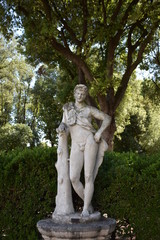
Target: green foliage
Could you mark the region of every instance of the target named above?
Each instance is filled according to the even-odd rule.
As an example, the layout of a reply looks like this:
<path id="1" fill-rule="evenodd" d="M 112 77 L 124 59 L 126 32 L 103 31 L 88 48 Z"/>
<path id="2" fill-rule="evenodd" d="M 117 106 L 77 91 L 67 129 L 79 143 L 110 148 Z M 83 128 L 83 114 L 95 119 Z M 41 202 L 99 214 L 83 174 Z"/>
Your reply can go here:
<path id="1" fill-rule="evenodd" d="M 28 99 L 29 95 L 29 88 L 33 75 L 33 69 L 31 65 L 27 64 L 25 57 L 20 54 L 17 50 L 18 48 L 18 44 L 17 39 L 13 38 L 8 41 L 4 38 L 4 36 L 0 34 L 0 126 L 6 124 L 11 118 L 11 117 L 15 118 L 17 123 L 25 123 L 26 119 L 26 115 Z M 12 114 L 13 110 L 14 105 L 14 115 Z"/>
<path id="2" fill-rule="evenodd" d="M 115 217 L 118 221 L 117 230 L 121 235 L 124 230 L 124 234 L 131 237 L 136 234 L 136 240 L 159 240 L 160 231 L 158 227 L 160 223 L 160 175 L 160 154 L 150 155 L 139 155 L 131 152 L 129 153 L 108 153 L 106 156 L 97 178 L 96 182 L 95 201 L 103 213 L 107 213 L 111 217 Z M 121 229 L 123 225 L 125 228 Z"/>
<path id="3" fill-rule="evenodd" d="M 0 207 L 1 211 L 0 218 L 0 239 L 19 240 L 27 239 L 30 240 L 41 239 L 36 229 L 36 225 L 37 221 L 45 217 L 49 217 L 54 208 L 54 202 L 56 194 L 56 174 L 54 165 L 56 160 L 56 151 L 52 148 L 34 148 L 33 150 L 27 149 L 20 151 L 16 150 L 7 154 L 1 153 L 0 156 Z"/>
<path id="4" fill-rule="evenodd" d="M 149 79 L 145 79 L 142 83 L 142 93 L 145 98 L 152 103 L 156 105 L 158 105 L 160 101 L 160 87 L 159 89 L 158 85 L 156 85 L 154 81 L 152 81 Z"/>
<path id="5" fill-rule="evenodd" d="M 117 110 L 116 115 L 117 129 L 114 141 L 115 147 L 115 151 L 127 152 L 128 151 L 135 151 L 139 152 L 143 151 L 152 153 L 159 152 L 160 146 L 160 134 L 159 136 L 160 128 L 159 116 L 160 114 L 160 107 L 158 91 L 156 95 L 155 86 L 153 82 L 145 80 L 146 81 L 135 80 L 137 81 L 131 81 L 126 92 L 126 94 L 118 109 Z"/>
<path id="6" fill-rule="evenodd" d="M 11 111 L 14 113 L 14 121 L 17 123 L 29 123 L 28 110 L 31 104 L 31 82 L 34 76 L 33 67 L 27 63 L 25 57 L 22 55 L 18 53 L 18 58 L 16 61 L 15 71 L 16 73 L 17 78 L 14 90 L 14 103 L 13 101 L 14 110 Z"/>
<path id="7" fill-rule="evenodd" d="M 131 116 L 130 117 L 130 124 L 126 125 L 124 130 L 120 135 L 120 139 L 118 139 L 115 135 L 114 143 L 114 147 L 115 151 L 118 150 L 122 152 L 129 152 L 127 151 L 139 152 L 143 151 L 143 148 L 140 143 L 140 137 L 142 134 L 142 130 L 138 121 L 137 115 L 133 115 Z"/>
<path id="8" fill-rule="evenodd" d="M 148 46 L 148 50 L 149 54 L 148 53 L 144 61 L 141 63 L 140 68 L 144 70 L 148 71 L 147 78 L 149 74 L 150 76 L 149 78 L 153 81 L 150 83 L 154 82 L 155 84 L 154 86 L 150 87 L 153 89 L 153 87 L 157 89 L 156 90 L 155 92 L 159 92 L 160 80 L 160 45 L 160 40 L 159 42 L 160 36 L 160 29 L 157 30 L 154 37 L 154 40 L 151 45 Z M 153 92 L 154 91 L 151 91 L 150 96 L 152 93 L 152 97 L 155 98 L 155 96 L 153 96 Z M 145 75 L 144 78 L 145 79 L 146 79 Z"/>
<path id="9" fill-rule="evenodd" d="M 49 0 L 45 1 L 37 0 L 22 1 L 14 0 L 6 0 L 1 1 L 0 18 L 0 25 L 2 30 L 6 36 L 14 29 L 23 28 L 22 35 L 18 36 L 19 41 L 25 46 L 22 50 L 28 58 L 28 60 L 36 65 L 42 62 L 51 66 L 57 75 L 56 78 L 58 89 L 62 89 L 62 98 L 59 98 L 60 94 L 57 90 L 57 97 L 63 101 L 72 99 L 67 97 L 77 82 L 87 84 L 90 88 L 90 96 L 87 101 L 92 105 L 96 105 L 108 114 L 111 115 L 113 120 L 111 126 L 108 130 L 109 134 L 103 137 L 110 138 L 108 142 L 111 144 L 115 130 L 115 113 L 125 94 L 130 80 L 137 66 L 141 64 L 144 59 L 146 59 L 156 46 L 156 56 L 159 62 L 159 40 L 158 29 L 160 21 L 159 16 L 159 6 L 158 1 L 135 0 L 119 1 L 110 1 L 106 0 L 96 1 L 92 0 L 84 1 L 53 1 Z M 16 106 L 17 110 L 17 122 L 24 120 L 27 106 L 27 93 L 26 88 L 22 88 L 23 92 L 22 97 L 19 88 L 18 97 L 22 98 Z M 53 139 L 53 134 L 51 131 L 52 124 L 49 125 L 48 117 L 46 117 L 44 127 L 46 136 Z M 35 126 L 36 122 L 33 115 L 33 121 L 30 121 L 30 125 Z M 36 127 L 32 127 L 32 131 L 36 132 Z"/>
<path id="10" fill-rule="evenodd" d="M 57 100 L 62 106 L 67 102 L 74 101 L 73 92 L 74 88 L 78 81 L 76 74 L 75 68 L 74 68 L 72 64 L 70 64 L 63 60 L 60 65 L 60 70 L 58 67 L 57 72 L 56 86 L 57 88 Z"/>
<path id="11" fill-rule="evenodd" d="M 10 119 L 11 118 L 10 116 L 12 108 L 13 99 L 14 79 L 14 68 L 13 70 L 14 61 L 12 58 L 15 53 L 14 50 L 14 42 L 10 41 L 8 41 L 4 38 L 2 34 L 0 34 L 0 126 L 2 126 L 7 123 Z"/>
<path id="12" fill-rule="evenodd" d="M 74 73 L 73 80 L 77 74 L 73 66 L 75 63 L 77 70 L 81 69 L 85 76 L 87 84 L 95 88 L 95 93 L 98 91 L 103 94 L 107 95 L 110 86 L 114 88 L 116 94 L 117 86 L 122 85 L 124 92 L 129 80 L 122 81 L 125 72 L 130 79 L 131 74 L 136 67 L 142 60 L 142 54 L 143 52 L 148 54 L 147 43 L 150 43 L 158 27 L 159 21 L 158 17 L 159 11 L 159 6 L 157 1 L 148 1 L 142 0 L 134 1 L 130 0 L 124 1 L 95 1 L 91 0 L 87 1 L 42 1 L 38 0 L 34 1 L 29 1 L 5 0 L 2 4 L 2 10 L 1 27 L 4 33 L 8 31 L 13 31 L 13 27 L 21 27 L 25 28 L 24 35 L 19 37 L 26 47 L 24 51 L 27 53 L 29 60 L 36 62 L 42 62 L 49 64 L 59 65 L 68 74 L 68 68 L 67 64 L 62 65 L 65 57 L 68 61 L 68 64 Z"/>
<path id="13" fill-rule="evenodd" d="M 36 117 L 37 122 L 36 126 L 38 130 L 43 132 L 44 134 L 45 139 L 49 139 L 52 146 L 56 143 L 56 139 L 57 135 L 56 130 L 60 122 L 62 117 L 62 113 L 61 112 L 62 106 L 57 100 L 57 92 L 56 81 L 56 77 L 51 70 L 47 69 L 46 68 L 44 76 L 42 75 L 38 75 L 36 80 L 35 85 L 32 90 L 32 104 L 30 109 L 32 114 Z"/>
<path id="14" fill-rule="evenodd" d="M 32 132 L 29 126 L 28 126 L 24 124 L 18 124 L 12 125 L 8 123 L 6 125 L 0 128 L 0 151 L 8 151 L 20 147 L 18 148 L 23 148 L 27 146 L 28 143 L 31 143 L 33 136 Z"/>
<path id="15" fill-rule="evenodd" d="M 123 99 L 119 107 L 116 112 L 116 116 L 117 128 L 116 135 L 119 136 L 124 130 L 126 126 L 130 124 L 130 117 L 136 115 L 139 126 L 143 132 L 145 130 L 144 123 L 146 120 L 146 112 L 144 107 L 145 107 L 146 102 L 144 97 L 142 93 L 143 92 L 142 85 L 142 81 L 140 80 L 136 80 L 135 82 L 134 78 L 137 76 L 134 76 L 130 81 L 130 82 L 126 91 L 125 97 Z"/>
<path id="16" fill-rule="evenodd" d="M 26 61 L 25 57 L 21 55 L 18 51 L 19 46 L 17 41 L 14 37 L 8 41 L 5 39 L 3 35 L 0 35 L 0 125 L 1 129 L 0 130 L 1 134 L 0 139 L 0 149 L 10 150 L 16 147 L 24 147 L 27 143 L 31 141 L 32 137 L 32 133 L 29 126 L 21 125 L 17 125 L 11 126 L 10 123 L 27 124 L 32 126 L 30 117 L 31 115 L 29 112 L 30 105 L 32 104 L 31 99 L 31 82 L 34 75 L 32 67 Z"/>

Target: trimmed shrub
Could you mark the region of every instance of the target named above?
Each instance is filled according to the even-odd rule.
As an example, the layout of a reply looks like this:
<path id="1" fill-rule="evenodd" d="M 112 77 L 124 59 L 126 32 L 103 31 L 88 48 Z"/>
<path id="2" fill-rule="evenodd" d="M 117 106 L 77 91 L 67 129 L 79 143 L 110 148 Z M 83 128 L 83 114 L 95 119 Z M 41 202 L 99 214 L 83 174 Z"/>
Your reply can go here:
<path id="1" fill-rule="evenodd" d="M 51 212 L 54 208 L 56 192 L 56 173 L 54 164 L 56 160 L 56 153 L 55 149 L 51 148 L 36 148 L 34 149 L 26 149 L 22 151 L 14 151 L 6 155 L 4 153 L 0 155 L 1 178 L 0 187 L 0 203 L 1 201 L 0 209 L 1 207 L 0 221 L 1 239 L 21 239 L 25 239 L 32 240 L 39 239 L 39 235 L 36 229 L 36 225 L 37 221 L 51 214 Z"/>
<path id="2" fill-rule="evenodd" d="M 130 237 L 136 236 L 137 240 L 160 240 L 160 227 L 159 229 L 160 221 L 160 154 L 148 156 L 131 153 L 108 153 L 105 157 L 103 164 L 100 169 L 96 182 L 96 187 L 94 199 L 98 209 L 112 217 L 116 218 L 118 220 L 117 231 L 120 235 L 124 235 Z"/>

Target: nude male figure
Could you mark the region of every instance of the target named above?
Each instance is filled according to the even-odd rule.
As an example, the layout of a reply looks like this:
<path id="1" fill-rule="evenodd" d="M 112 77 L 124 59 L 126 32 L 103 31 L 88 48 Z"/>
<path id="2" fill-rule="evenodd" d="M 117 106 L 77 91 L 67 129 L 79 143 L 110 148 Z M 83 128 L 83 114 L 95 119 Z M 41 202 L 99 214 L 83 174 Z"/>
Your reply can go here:
<path id="1" fill-rule="evenodd" d="M 68 103 L 64 105 L 63 110 L 64 110 L 62 122 L 59 127 L 59 131 L 64 131 L 64 129 L 68 129 L 71 136 L 71 140 L 70 167 L 70 179 L 73 187 L 75 191 L 84 202 L 82 216 L 87 216 L 94 211 L 91 205 L 91 201 L 93 196 L 94 188 L 94 169 L 96 164 L 97 156 L 99 145 L 103 131 L 108 127 L 111 121 L 111 117 L 95 108 L 90 106 L 86 105 L 85 100 L 88 91 L 86 85 L 80 84 L 75 86 L 74 93 L 75 103 Z M 101 127 L 96 132 L 91 123 L 93 117 L 102 121 Z M 80 177 L 83 166 L 84 166 L 84 171 L 85 187 L 80 181 Z"/>

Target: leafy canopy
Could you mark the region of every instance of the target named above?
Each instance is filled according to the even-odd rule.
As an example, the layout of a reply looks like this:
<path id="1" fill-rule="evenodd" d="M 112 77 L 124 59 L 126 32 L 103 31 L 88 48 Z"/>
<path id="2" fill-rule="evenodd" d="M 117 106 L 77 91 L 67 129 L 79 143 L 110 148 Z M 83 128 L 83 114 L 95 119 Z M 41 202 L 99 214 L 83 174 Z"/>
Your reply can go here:
<path id="1" fill-rule="evenodd" d="M 159 1 L 155 0 L 151 1 L 141 0 L 129 0 L 125 1 L 119 0 L 99 0 L 101 1 L 88 0 L 71 1 L 62 0 L 53 1 L 49 0 L 26 0 L 22 1 L 18 0 L 4 0 L 1 4 L 1 28 L 7 36 L 13 28 L 24 27 L 24 34 L 20 37 L 20 41 L 25 45 L 24 51 L 27 55 L 29 60 L 35 63 L 43 62 L 48 64 L 53 67 L 57 67 L 57 65 L 70 76 L 67 80 L 72 79 L 71 87 L 77 82 L 86 84 L 91 88 L 90 95 L 87 100 L 89 104 L 100 107 L 105 112 L 112 116 L 112 123 L 110 128 L 105 132 L 104 136 L 110 145 L 116 128 L 115 119 L 115 113 L 125 94 L 132 75 L 137 66 L 141 64 L 143 59 L 146 59 L 151 51 L 151 43 L 157 42 L 157 36 L 160 20 L 159 14 L 160 10 Z"/>

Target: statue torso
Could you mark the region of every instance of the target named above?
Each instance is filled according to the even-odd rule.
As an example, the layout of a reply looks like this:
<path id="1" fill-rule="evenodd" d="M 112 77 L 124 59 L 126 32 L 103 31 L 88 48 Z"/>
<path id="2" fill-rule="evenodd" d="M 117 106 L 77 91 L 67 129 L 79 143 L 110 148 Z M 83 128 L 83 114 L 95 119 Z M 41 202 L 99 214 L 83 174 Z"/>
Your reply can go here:
<path id="1" fill-rule="evenodd" d="M 95 132 L 95 130 L 92 125 L 91 122 L 92 120 L 91 107 L 87 105 L 81 108 L 80 109 L 75 106 L 74 103 L 68 103 L 66 104 L 65 104 L 63 109 L 64 109 L 65 118 L 66 124 L 67 124 L 69 128 L 73 128 L 76 125 L 80 126 L 80 127 L 85 129 L 91 132 Z"/>

